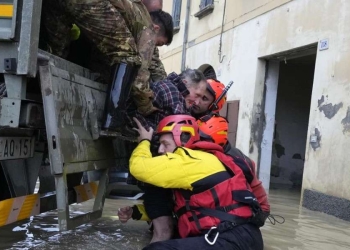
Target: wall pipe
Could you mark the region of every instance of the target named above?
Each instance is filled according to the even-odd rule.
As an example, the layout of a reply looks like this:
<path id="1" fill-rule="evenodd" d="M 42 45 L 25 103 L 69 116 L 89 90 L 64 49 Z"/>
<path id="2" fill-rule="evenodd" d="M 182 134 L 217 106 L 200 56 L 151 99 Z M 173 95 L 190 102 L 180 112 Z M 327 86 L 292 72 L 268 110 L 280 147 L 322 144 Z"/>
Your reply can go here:
<path id="1" fill-rule="evenodd" d="M 189 20 L 190 14 L 191 0 L 187 0 L 186 11 L 185 25 L 184 32 L 183 44 L 182 53 L 181 67 L 181 71 L 184 71 L 186 67 L 186 56 L 187 48 L 188 38 Z"/>

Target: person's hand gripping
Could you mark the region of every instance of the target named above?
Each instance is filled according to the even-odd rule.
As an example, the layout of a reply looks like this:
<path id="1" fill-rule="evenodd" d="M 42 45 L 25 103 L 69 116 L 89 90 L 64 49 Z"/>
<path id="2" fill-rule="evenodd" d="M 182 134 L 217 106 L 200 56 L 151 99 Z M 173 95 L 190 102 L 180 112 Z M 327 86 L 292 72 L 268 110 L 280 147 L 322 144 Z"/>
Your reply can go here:
<path id="1" fill-rule="evenodd" d="M 132 207 L 128 206 L 127 207 L 119 208 L 118 210 L 118 214 L 119 220 L 122 222 L 120 223 L 125 223 L 132 217 L 132 213 L 133 211 Z"/>
<path id="2" fill-rule="evenodd" d="M 149 131 L 146 130 L 141 124 L 138 120 L 138 119 L 134 117 L 133 119 L 137 125 L 138 128 L 132 128 L 135 130 L 139 133 L 138 139 L 138 143 L 139 142 L 143 140 L 147 140 L 151 141 L 153 134 L 154 131 L 153 128 L 150 127 Z"/>

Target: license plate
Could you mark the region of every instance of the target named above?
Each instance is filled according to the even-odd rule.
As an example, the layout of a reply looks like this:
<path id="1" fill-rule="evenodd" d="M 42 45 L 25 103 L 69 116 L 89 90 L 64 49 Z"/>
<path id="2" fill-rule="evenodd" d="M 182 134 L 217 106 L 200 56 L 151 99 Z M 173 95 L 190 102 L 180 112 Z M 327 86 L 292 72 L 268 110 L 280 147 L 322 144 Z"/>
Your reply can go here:
<path id="1" fill-rule="evenodd" d="M 0 160 L 16 159 L 33 157 L 34 151 L 34 145 L 35 141 L 34 137 L 0 137 Z"/>

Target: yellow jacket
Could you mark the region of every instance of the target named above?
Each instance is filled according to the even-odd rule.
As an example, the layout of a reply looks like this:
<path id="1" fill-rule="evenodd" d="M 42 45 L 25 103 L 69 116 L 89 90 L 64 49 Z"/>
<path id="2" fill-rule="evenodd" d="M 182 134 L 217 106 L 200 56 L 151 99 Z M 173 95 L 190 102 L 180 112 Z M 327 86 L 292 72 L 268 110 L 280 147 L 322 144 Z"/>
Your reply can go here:
<path id="1" fill-rule="evenodd" d="M 146 140 L 140 142 L 133 152 L 130 159 L 130 171 L 133 176 L 140 181 L 164 188 L 178 188 L 182 189 L 193 190 L 192 184 L 197 181 L 216 173 L 226 171 L 222 163 L 213 155 L 202 151 L 189 149 L 181 147 L 179 147 L 172 153 L 168 153 L 165 155 L 153 157 L 150 151 L 150 142 Z"/>

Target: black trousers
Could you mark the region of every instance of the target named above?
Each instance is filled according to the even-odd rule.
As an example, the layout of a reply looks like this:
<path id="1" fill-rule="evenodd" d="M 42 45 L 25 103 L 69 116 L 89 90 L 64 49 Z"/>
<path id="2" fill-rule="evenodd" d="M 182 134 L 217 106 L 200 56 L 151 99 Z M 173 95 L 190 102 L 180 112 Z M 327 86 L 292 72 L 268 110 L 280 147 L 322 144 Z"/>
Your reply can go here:
<path id="1" fill-rule="evenodd" d="M 227 231 L 220 233 L 214 245 L 210 245 L 205 239 L 203 235 L 194 237 L 190 237 L 181 239 L 176 239 L 153 243 L 142 249 L 145 250 L 197 250 L 215 249 L 222 250 L 263 250 L 263 241 L 262 236 L 260 230 L 257 226 L 250 224 L 246 224 L 237 226 Z"/>
<path id="2" fill-rule="evenodd" d="M 158 187 L 145 183 L 140 184 L 139 182 L 139 188 L 144 191 L 143 201 L 148 217 L 152 220 L 162 216 L 171 216 L 174 214 L 172 213 L 174 204 L 172 197 L 172 190 L 170 189 L 166 189 Z"/>
<path id="3" fill-rule="evenodd" d="M 173 196 L 172 190 L 159 187 L 146 183 L 138 182 L 138 187 L 144 191 L 143 201 L 148 217 L 152 220 L 162 216 L 173 216 L 173 209 L 174 205 Z M 159 148 L 158 138 L 153 138 L 151 145 L 151 151 L 153 156 L 158 155 L 158 146 Z"/>

